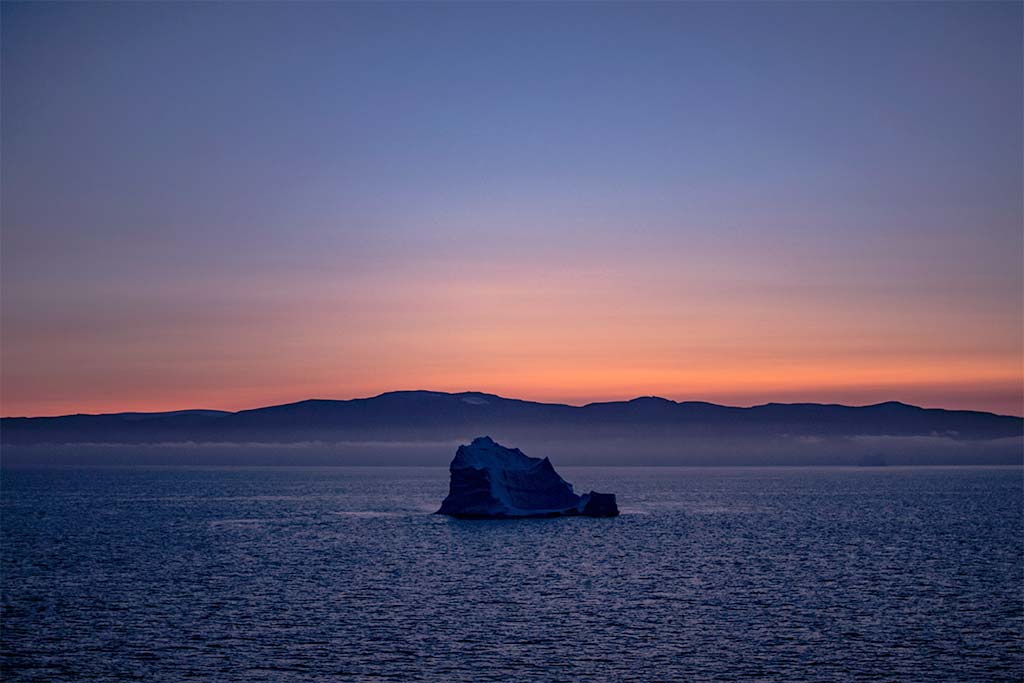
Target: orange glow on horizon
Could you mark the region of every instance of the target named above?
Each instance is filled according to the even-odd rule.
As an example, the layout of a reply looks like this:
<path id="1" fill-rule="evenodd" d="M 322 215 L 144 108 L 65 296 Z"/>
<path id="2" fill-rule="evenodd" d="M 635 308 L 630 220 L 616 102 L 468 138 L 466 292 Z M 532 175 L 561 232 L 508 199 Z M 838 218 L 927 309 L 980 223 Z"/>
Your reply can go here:
<path id="1" fill-rule="evenodd" d="M 473 390 L 532 400 L 577 403 L 648 395 L 746 405 L 773 401 L 863 403 L 897 400 L 933 407 L 975 409 L 1014 414 L 1023 412 L 1020 315 L 967 307 L 950 317 L 928 291 L 895 299 L 885 292 L 831 291 L 827 296 L 812 286 L 794 289 L 739 284 L 726 276 L 703 273 L 700 288 L 674 267 L 623 270 L 610 263 L 602 270 L 593 266 L 557 269 L 534 263 L 514 278 L 506 268 L 467 267 L 450 275 L 441 266 L 355 281 L 295 277 L 269 292 L 241 284 L 207 292 L 173 291 L 167 301 L 143 299 L 119 317 L 72 317 L 74 343 L 69 343 L 69 331 L 31 321 L 16 322 L 21 344 L 4 344 L 2 413 L 7 416 L 203 408 L 235 410 L 313 398 L 357 398 L 401 389 Z"/>
<path id="2" fill-rule="evenodd" d="M 391 391 L 406 390 L 424 390 L 449 392 L 476 391 L 525 400 L 580 405 L 593 402 L 628 400 L 641 396 L 658 396 L 678 401 L 706 401 L 725 405 L 748 406 L 771 402 L 792 403 L 839 403 L 849 405 L 865 405 L 892 400 L 928 407 L 977 410 L 1016 415 L 1024 415 L 1024 381 L 1019 377 L 1001 377 L 995 374 L 979 381 L 974 375 L 971 380 L 931 382 L 855 377 L 847 383 L 837 382 L 836 378 L 816 377 L 831 383 L 809 384 L 815 373 L 794 373 L 787 382 L 771 372 L 742 383 L 725 382 L 709 373 L 702 377 L 692 376 L 674 381 L 667 377 L 639 378 L 624 371 L 616 375 L 588 378 L 559 372 L 546 379 L 537 375 L 525 375 L 500 385 L 482 379 L 476 384 L 458 384 L 441 382 L 386 386 L 369 383 L 342 388 L 328 382 L 270 390 L 258 387 L 225 389 L 219 392 L 208 392 L 199 400 L 187 390 L 133 400 L 112 397 L 86 402 L 44 401 L 35 408 L 28 402 L 20 412 L 4 401 L 3 416 L 35 416 L 83 413 L 156 412 L 196 408 L 234 411 L 294 402 L 312 398 L 341 400 L 370 397 Z"/>

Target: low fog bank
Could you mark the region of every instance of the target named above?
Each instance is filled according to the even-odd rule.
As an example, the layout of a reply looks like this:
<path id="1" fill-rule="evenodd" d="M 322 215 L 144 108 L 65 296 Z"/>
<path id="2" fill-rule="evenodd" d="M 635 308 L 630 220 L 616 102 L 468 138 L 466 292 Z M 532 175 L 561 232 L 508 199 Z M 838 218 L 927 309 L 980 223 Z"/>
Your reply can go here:
<path id="1" fill-rule="evenodd" d="M 918 465 L 1024 465 L 1024 438 L 1018 437 L 980 441 L 966 441 L 940 436 L 863 436 L 835 437 L 781 436 L 774 438 L 715 437 L 711 438 L 568 440 L 492 435 L 497 441 L 536 457 L 549 457 L 556 465 L 579 466 L 756 466 L 775 465 L 798 466 Z M 162 466 L 376 466 L 447 466 L 460 443 L 468 443 L 476 434 L 457 441 L 250 443 L 70 444 L 6 445 L 0 451 L 0 463 L 4 466 L 58 465 L 122 466 L 135 465 Z"/>
<path id="2" fill-rule="evenodd" d="M 583 444 L 551 442 L 542 446 L 553 461 L 573 465 L 640 465 L 753 466 L 776 465 L 800 466 L 919 465 L 1024 465 L 1024 437 L 982 441 L 963 441 L 937 436 L 870 436 L 844 437 L 779 437 L 771 439 L 722 438 L 663 441 L 651 440 L 633 444 L 626 442 L 602 442 Z"/>

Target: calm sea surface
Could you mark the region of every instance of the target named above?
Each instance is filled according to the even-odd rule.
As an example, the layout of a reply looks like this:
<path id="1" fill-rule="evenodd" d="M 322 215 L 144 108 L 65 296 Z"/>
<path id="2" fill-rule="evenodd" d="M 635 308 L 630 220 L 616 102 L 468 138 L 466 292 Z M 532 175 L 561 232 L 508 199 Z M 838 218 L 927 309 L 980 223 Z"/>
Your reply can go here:
<path id="1" fill-rule="evenodd" d="M 1020 681 L 1024 675 L 1024 510 L 1021 469 L 846 469 L 560 468 L 577 489 L 616 492 L 624 514 L 616 519 L 576 518 L 491 522 L 459 521 L 432 515 L 447 491 L 447 470 L 434 468 L 198 469 L 5 469 L 0 480 L 2 543 L 2 677 L 3 681 L 313 681 L 634 681 L 771 680 Z"/>

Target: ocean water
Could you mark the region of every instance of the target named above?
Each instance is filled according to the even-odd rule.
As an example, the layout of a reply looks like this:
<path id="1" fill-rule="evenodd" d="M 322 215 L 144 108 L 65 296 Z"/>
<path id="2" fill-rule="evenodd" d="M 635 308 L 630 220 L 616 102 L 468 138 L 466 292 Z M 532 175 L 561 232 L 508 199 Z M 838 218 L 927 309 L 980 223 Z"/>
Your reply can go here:
<path id="1" fill-rule="evenodd" d="M 25 681 L 719 681 L 752 680 L 1020 681 L 1024 675 L 1024 501 L 1021 468 L 859 468 L 853 469 L 563 468 L 561 473 L 578 489 L 616 492 L 623 514 L 615 519 L 572 518 L 510 521 L 459 521 L 431 514 L 447 492 L 447 471 L 433 468 L 5 469 L 0 477 L 2 582 L 0 677 L 6 682 Z"/>

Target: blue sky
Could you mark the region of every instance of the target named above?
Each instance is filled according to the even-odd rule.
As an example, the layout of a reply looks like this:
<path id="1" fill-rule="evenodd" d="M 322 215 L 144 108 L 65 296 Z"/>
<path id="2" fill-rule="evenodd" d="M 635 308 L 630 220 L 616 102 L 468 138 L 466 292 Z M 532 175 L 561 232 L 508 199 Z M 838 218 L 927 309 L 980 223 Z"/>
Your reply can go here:
<path id="1" fill-rule="evenodd" d="M 1019 412 L 1021 388 L 1022 59 L 1020 3 L 702 3 L 372 4 L 4 3 L 2 9 L 3 391 L 5 415 L 139 408 L 242 407 L 315 395 L 345 397 L 401 388 L 478 389 L 535 398 L 583 401 L 649 393 L 747 403 L 763 400 L 887 400 Z"/>

